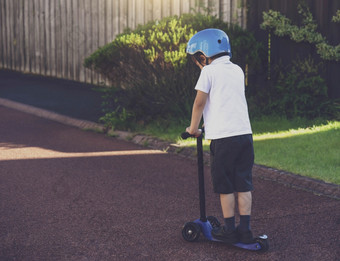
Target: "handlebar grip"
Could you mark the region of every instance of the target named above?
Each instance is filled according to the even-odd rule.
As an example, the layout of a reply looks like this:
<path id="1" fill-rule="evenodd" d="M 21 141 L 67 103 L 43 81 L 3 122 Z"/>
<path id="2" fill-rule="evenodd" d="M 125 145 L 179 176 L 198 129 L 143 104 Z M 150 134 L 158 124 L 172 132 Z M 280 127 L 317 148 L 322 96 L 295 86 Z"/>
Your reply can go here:
<path id="1" fill-rule="evenodd" d="M 187 132 L 183 132 L 181 135 L 182 140 L 183 139 L 186 139 L 190 137 L 195 137 Z"/>
<path id="2" fill-rule="evenodd" d="M 183 139 L 186 139 L 190 137 L 194 137 L 194 138 L 197 136 L 193 135 L 192 135 L 187 132 L 183 132 L 181 135 L 182 140 Z M 204 132 L 204 128 L 198 130 L 201 132 L 201 136 Z"/>

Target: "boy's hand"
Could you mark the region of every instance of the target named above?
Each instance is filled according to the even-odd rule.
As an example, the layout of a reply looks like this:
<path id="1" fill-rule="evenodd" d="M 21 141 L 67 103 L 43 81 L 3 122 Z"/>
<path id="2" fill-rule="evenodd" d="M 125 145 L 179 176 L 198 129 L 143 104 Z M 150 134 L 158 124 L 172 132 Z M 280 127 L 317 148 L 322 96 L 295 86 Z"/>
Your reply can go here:
<path id="1" fill-rule="evenodd" d="M 187 132 L 192 135 L 196 137 L 199 137 L 202 133 L 202 131 L 198 129 L 197 129 L 193 131 L 190 130 L 190 127 L 187 127 L 186 129 L 186 133 Z"/>

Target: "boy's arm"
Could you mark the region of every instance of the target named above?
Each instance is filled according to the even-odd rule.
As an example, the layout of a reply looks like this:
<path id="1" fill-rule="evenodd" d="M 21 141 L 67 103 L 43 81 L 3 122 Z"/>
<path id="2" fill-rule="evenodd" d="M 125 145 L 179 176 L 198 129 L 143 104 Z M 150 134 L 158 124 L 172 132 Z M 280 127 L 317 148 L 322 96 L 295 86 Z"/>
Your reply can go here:
<path id="1" fill-rule="evenodd" d="M 199 136 L 200 134 L 200 132 L 198 130 L 199 124 L 201 120 L 203 113 L 204 108 L 208 97 L 208 94 L 204 92 L 200 91 L 197 91 L 196 97 L 194 102 L 192 112 L 191 123 L 190 127 L 189 127 L 185 130 L 192 135 Z"/>

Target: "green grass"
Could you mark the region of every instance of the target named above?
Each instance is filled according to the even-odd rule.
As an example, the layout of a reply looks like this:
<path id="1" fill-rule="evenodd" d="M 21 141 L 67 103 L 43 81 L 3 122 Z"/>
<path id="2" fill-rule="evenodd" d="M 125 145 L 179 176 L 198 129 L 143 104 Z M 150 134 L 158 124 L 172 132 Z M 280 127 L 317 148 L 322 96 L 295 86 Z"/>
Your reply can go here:
<path id="1" fill-rule="evenodd" d="M 340 122 L 335 121 L 324 124 L 308 127 L 292 129 L 283 131 L 277 131 L 266 133 L 254 134 L 255 163 L 267 166 L 318 179 L 331 183 L 340 184 Z"/>
<path id="2" fill-rule="evenodd" d="M 340 121 L 329 121 L 320 119 L 316 120 L 296 119 L 290 120 L 282 118 L 272 117 L 266 117 L 261 119 L 251 120 L 254 136 L 255 163 L 266 166 L 310 177 L 332 183 L 340 184 Z M 144 128 L 142 132 L 149 135 L 184 146 L 196 146 L 195 139 L 181 140 L 180 135 L 189 123 L 185 122 L 171 122 L 166 125 L 154 123 Z M 209 150 L 209 141 L 203 140 L 204 150 Z"/>

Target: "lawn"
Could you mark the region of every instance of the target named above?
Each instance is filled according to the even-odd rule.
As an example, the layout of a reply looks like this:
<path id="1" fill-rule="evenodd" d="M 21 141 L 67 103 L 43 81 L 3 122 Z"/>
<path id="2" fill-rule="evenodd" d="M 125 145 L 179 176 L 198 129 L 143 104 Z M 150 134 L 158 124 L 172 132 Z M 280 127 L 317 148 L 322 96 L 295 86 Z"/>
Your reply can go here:
<path id="1" fill-rule="evenodd" d="M 332 183 L 340 184 L 340 122 L 329 122 L 327 124 L 281 131 L 262 134 L 254 134 L 255 163 L 267 166 L 318 179 Z"/>
<path id="2" fill-rule="evenodd" d="M 332 183 L 340 184 L 340 121 L 313 120 L 297 119 L 291 120 L 269 117 L 261 119 L 252 120 L 252 125 L 254 137 L 255 163 L 306 176 Z M 173 123 L 169 125 L 166 129 L 156 125 L 149 126 L 144 133 L 185 146 L 195 146 L 195 140 L 191 139 L 183 141 L 178 135 L 185 129 L 185 125 Z M 204 141 L 204 149 L 209 150 L 209 141 Z"/>

